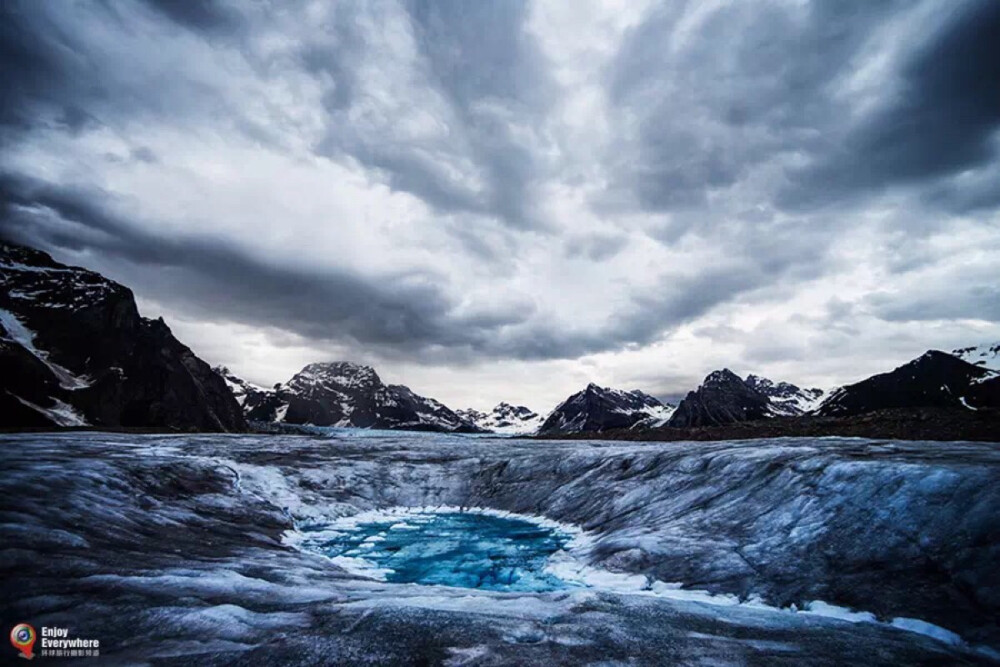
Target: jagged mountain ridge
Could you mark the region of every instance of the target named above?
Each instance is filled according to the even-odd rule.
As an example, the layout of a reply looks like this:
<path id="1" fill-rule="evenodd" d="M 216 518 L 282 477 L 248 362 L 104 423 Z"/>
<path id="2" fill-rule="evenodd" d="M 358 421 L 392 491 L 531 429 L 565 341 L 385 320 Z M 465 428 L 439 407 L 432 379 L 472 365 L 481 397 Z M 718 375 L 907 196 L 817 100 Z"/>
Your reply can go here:
<path id="1" fill-rule="evenodd" d="M 771 380 L 754 374 L 749 374 L 744 381 L 747 386 L 766 396 L 769 402 L 769 415 L 774 416 L 797 416 L 809 413 L 819 405 L 826 393 L 820 388 L 808 388 L 804 389 L 787 382 L 775 382 Z"/>
<path id="2" fill-rule="evenodd" d="M 536 432 L 544 420 L 542 416 L 524 406 L 516 406 L 502 401 L 488 413 L 472 409 L 455 411 L 461 417 L 483 429 L 491 432 L 511 435 L 518 434 L 531 434 Z"/>
<path id="3" fill-rule="evenodd" d="M 417 394 L 404 385 L 385 385 L 373 367 L 347 362 L 326 362 L 307 365 L 286 383 L 277 385 L 274 389 L 265 389 L 243 380 L 223 367 L 215 370 L 223 376 L 241 404 L 248 419 L 252 421 L 326 426 L 459 432 L 475 432 L 482 430 L 438 401 Z"/>
<path id="4" fill-rule="evenodd" d="M 1000 372 L 989 369 L 998 362 L 1000 344 L 957 349 L 953 354 L 932 351 L 892 372 L 874 376 L 855 384 L 826 391 L 816 388 L 801 388 L 788 382 L 777 382 L 752 374 L 743 379 L 728 369 L 711 372 L 696 390 L 688 393 L 666 423 L 656 424 L 640 421 L 630 426 L 578 426 L 583 417 L 576 415 L 576 422 L 551 430 L 543 428 L 539 435 L 565 435 L 614 429 L 624 438 L 625 430 L 673 429 L 717 427 L 752 421 L 761 423 L 772 418 L 819 417 L 847 417 L 873 412 L 950 408 L 973 410 L 1000 408 Z M 580 402 L 582 393 L 570 397 L 557 411 L 565 413 L 564 404 Z M 969 364 L 960 356 L 976 363 Z"/>
<path id="5" fill-rule="evenodd" d="M 640 391 L 625 392 L 592 385 L 564 401 L 545 420 L 525 407 L 501 403 L 490 413 L 456 412 L 401 385 L 385 385 L 371 367 L 343 362 L 309 365 L 285 384 L 270 389 L 245 382 L 224 368 L 214 373 L 188 348 L 175 339 L 164 322 L 139 316 L 131 290 L 94 272 L 57 263 L 43 252 L 3 242 L 0 246 L 0 388 L 1 426 L 127 426 L 206 430 L 243 430 L 246 426 L 242 413 L 252 420 L 426 430 L 531 433 L 539 426 L 546 432 L 598 432 L 612 428 L 653 428 L 665 424 L 716 424 L 742 420 L 810 414 L 841 415 L 901 407 L 996 407 L 1000 376 L 990 371 L 1000 366 L 1000 343 L 960 348 L 949 354 L 933 351 L 892 373 L 917 365 L 890 382 L 881 375 L 829 393 L 751 375 L 744 380 L 726 370 L 710 375 L 702 387 L 686 396 L 677 410 Z"/>
<path id="6" fill-rule="evenodd" d="M 764 418 L 772 415 L 768 396 L 728 369 L 723 369 L 709 374 L 697 389 L 689 393 L 681 402 L 666 425 L 672 427 L 709 426 Z"/>
<path id="7" fill-rule="evenodd" d="M 217 366 L 212 369 L 223 378 L 248 421 L 256 421 L 261 422 L 278 421 L 274 419 L 287 403 L 282 401 L 278 396 L 276 390 L 280 385 L 270 388 L 254 384 L 238 376 L 225 366 Z"/>
<path id="8" fill-rule="evenodd" d="M 218 374 L 226 383 L 238 404 L 243 408 L 248 402 L 252 402 L 255 396 L 263 394 L 273 393 L 273 391 L 245 380 L 234 373 L 226 366 L 216 366 L 211 369 Z"/>
<path id="9" fill-rule="evenodd" d="M 639 390 L 626 391 L 602 387 L 591 382 L 585 389 L 570 396 L 552 411 L 538 430 L 539 435 L 596 432 L 618 428 L 630 428 L 642 422 L 659 423 L 666 421 L 673 411 L 673 406 L 665 405 L 657 399 Z"/>
<path id="10" fill-rule="evenodd" d="M 244 416 L 225 384 L 208 365 L 174 337 L 162 319 L 152 320 L 139 315 L 131 290 L 92 271 L 60 264 L 41 251 L 0 241 L 0 425 L 16 427 L 29 426 L 59 426 L 160 427 L 184 430 L 221 431 L 246 431 Z"/>
<path id="11" fill-rule="evenodd" d="M 873 376 L 854 384 L 845 386 L 833 392 L 814 412 L 820 416 L 849 416 L 889 408 L 947 407 L 961 407 L 973 410 L 990 407 L 1000 407 L 1000 373 L 969 363 L 958 357 L 940 351 L 932 350 L 890 372 Z"/>
<path id="12" fill-rule="evenodd" d="M 791 417 L 809 414 L 819 403 L 826 393 L 820 388 L 802 388 L 787 382 L 778 382 L 750 373 L 744 380 L 727 368 L 709 374 L 697 389 L 689 393 L 680 403 L 667 425 L 674 427 L 689 427 L 714 426 L 773 417 Z"/>
<path id="13" fill-rule="evenodd" d="M 564 434 L 626 428 L 642 430 L 664 426 L 693 426 L 714 425 L 777 416 L 795 416 L 809 413 L 825 393 L 820 389 L 804 389 L 786 382 L 775 382 L 756 375 L 748 375 L 745 381 L 728 369 L 710 373 L 698 389 L 690 393 L 675 407 L 637 390 L 628 392 L 591 385 L 583 391 L 569 397 L 550 414 L 539 431 L 541 435 Z"/>

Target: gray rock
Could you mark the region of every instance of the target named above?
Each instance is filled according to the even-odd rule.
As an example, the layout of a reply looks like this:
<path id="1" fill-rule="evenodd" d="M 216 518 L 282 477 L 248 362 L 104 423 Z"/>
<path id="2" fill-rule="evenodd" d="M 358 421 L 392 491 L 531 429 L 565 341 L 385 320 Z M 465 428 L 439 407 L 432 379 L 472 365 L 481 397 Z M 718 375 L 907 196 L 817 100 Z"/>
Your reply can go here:
<path id="1" fill-rule="evenodd" d="M 667 425 L 673 427 L 684 427 L 718 425 L 762 418 L 771 416 L 770 403 L 768 396 L 753 385 L 746 382 L 727 368 L 709 374 L 698 389 L 689 393 L 678 406 Z"/>

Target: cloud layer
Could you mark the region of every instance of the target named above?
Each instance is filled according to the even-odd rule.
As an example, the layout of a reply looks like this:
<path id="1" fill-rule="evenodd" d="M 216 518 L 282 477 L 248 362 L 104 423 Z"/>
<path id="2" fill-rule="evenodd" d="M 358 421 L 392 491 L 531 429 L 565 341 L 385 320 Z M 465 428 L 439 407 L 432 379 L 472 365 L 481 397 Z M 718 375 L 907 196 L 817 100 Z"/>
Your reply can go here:
<path id="1" fill-rule="evenodd" d="M 676 394 L 721 364 L 807 384 L 836 384 L 894 365 L 924 350 L 1000 338 L 1000 137 L 1000 5 L 993 1 L 672 3 L 258 2 L 148 0 L 62 4 L 11 1 L 0 6 L 0 73 L 7 85 L 0 107 L 0 234 L 116 277 L 134 288 L 147 315 L 164 314 L 197 352 L 263 383 L 283 380 L 307 360 L 346 357 L 377 363 L 388 377 L 461 406 L 517 399 L 544 410 L 586 380 Z"/>

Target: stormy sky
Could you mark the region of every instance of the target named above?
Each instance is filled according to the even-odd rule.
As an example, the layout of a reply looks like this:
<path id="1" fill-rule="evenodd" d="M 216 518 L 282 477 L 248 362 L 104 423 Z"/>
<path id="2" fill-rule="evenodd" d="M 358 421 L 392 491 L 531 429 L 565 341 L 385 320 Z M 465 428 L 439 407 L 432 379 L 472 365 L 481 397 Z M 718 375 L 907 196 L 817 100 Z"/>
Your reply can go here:
<path id="1" fill-rule="evenodd" d="M 382 376 L 458 407 L 488 408 L 503 399 L 544 411 L 589 381 L 667 396 L 692 389 L 708 371 L 725 366 L 809 386 L 834 386 L 894 367 L 930 348 L 946 349 L 1000 339 L 1000 1 L 831 0 L 547 2 L 421 0 L 360 2 L 177 0 L 48 2 L 7 0 L 0 4 L 0 235 L 50 251 L 59 260 L 95 269 L 134 288 L 143 315 L 161 316 L 199 355 L 264 385 L 283 380 L 310 361 L 344 359 L 374 364 Z"/>

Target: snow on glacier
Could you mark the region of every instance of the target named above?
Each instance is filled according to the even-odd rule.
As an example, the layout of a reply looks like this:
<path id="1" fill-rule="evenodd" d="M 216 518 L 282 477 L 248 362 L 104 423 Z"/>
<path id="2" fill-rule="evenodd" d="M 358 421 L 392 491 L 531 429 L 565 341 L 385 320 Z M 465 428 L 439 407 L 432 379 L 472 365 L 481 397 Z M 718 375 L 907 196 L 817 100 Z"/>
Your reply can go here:
<path id="1" fill-rule="evenodd" d="M 6 435 L 0 491 L 11 511 L 1 529 L 4 563 L 15 573 L 2 615 L 66 623 L 107 636 L 124 663 L 160 651 L 189 656 L 248 649 L 247 662 L 268 661 L 275 634 L 313 662 L 335 661 L 344 646 L 369 655 L 402 641 L 399 658 L 421 641 L 440 640 L 461 651 L 482 645 L 495 663 L 544 664 L 531 647 L 542 647 L 551 661 L 621 660 L 646 647 L 677 662 L 744 663 L 774 658 L 763 650 L 777 642 L 794 648 L 799 662 L 829 656 L 845 661 L 875 657 L 874 664 L 974 661 L 966 643 L 951 644 L 951 633 L 972 644 L 1000 645 L 981 612 L 958 606 L 953 614 L 925 594 L 947 584 L 923 580 L 922 554 L 933 554 L 942 568 L 954 563 L 966 582 L 985 581 L 992 561 L 980 538 L 996 529 L 1000 455 L 991 444 L 874 442 L 854 439 L 786 439 L 729 443 L 567 443 L 367 431 L 363 436 L 141 436 L 120 434 Z M 419 528 L 425 513 L 452 511 L 511 517 L 573 532 L 573 538 L 547 559 L 547 571 L 579 586 L 550 592 L 489 590 L 379 581 L 293 543 L 304 527 L 348 532 L 377 517 L 401 534 Z M 847 576 L 861 603 L 844 605 L 833 583 Z M 360 560 L 381 541 L 375 531 L 358 542 Z M 878 576 L 858 578 L 872 558 L 881 559 Z M 184 623 L 197 625 L 197 646 Z M 45 573 L 29 567 L 44 560 Z M 308 653 L 314 642 L 326 652 Z"/>

